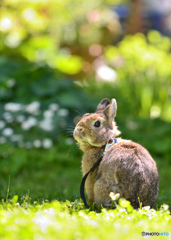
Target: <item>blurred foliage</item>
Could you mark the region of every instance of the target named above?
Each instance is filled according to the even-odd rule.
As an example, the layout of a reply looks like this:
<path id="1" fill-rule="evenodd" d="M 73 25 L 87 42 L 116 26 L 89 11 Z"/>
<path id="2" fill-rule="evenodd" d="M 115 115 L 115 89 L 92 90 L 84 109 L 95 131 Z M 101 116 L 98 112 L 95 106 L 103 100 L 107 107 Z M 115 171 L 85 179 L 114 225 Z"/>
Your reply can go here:
<path id="1" fill-rule="evenodd" d="M 65 73 L 73 75 L 78 73 L 82 69 L 83 63 L 83 59 L 88 53 L 87 45 L 88 46 L 95 43 L 110 43 L 114 33 L 120 31 L 118 22 L 114 16 L 114 12 L 107 6 L 123 2 L 120 0 L 93 0 L 95 1 L 87 0 L 75 0 L 71 1 L 67 0 L 59 1 L 52 0 L 44 1 L 39 0 L 35 1 L 29 0 L 25 1 L 17 0 L 14 1 L 4 0 L 1 4 L 0 28 L 2 39 L 0 47 L 0 51 L 7 56 L 19 59 L 23 59 L 40 63 L 46 63 L 53 68 L 58 69 Z"/>
<path id="2" fill-rule="evenodd" d="M 41 67 L 45 66 L 49 66 L 49 70 L 56 72 L 58 79 L 62 76 L 59 72 L 64 73 L 82 81 L 80 85 L 84 86 L 85 81 L 89 83 L 92 90 L 97 89 L 96 94 L 99 100 L 103 96 L 115 97 L 121 99 L 122 103 L 120 107 L 127 105 L 130 113 L 142 117 L 160 117 L 164 120 L 171 121 L 171 98 L 170 77 L 171 73 L 170 66 L 171 61 L 170 50 L 170 39 L 155 31 L 149 32 L 146 38 L 143 34 L 137 34 L 133 36 L 125 36 L 123 40 L 118 42 L 123 33 L 117 16 L 112 7 L 124 1 L 105 0 L 101 1 L 68 1 L 70 0 L 58 1 L 51 0 L 47 1 L 26 1 L 16 0 L 14 1 L 4 0 L 1 4 L 0 28 L 2 40 L 0 46 L 0 53 L 13 59 L 29 61 L 36 63 Z M 114 80 L 105 87 L 101 86 L 100 79 L 104 82 Z M 36 89 L 39 95 L 42 91 L 40 84 Z M 43 94 L 51 94 L 48 87 Z M 43 70 L 37 78 L 38 79 L 43 78 Z M 51 82 L 54 87 L 57 80 Z M 55 92 L 55 87 L 50 91 Z M 21 99 L 24 95 L 21 91 Z M 27 72 L 31 69 L 24 69 Z M 119 44 L 112 45 L 117 42 Z"/>
<path id="3" fill-rule="evenodd" d="M 91 93 L 95 87 L 96 88 L 95 95 L 100 98 L 107 96 L 110 98 L 115 97 L 118 101 L 118 107 L 124 116 L 126 107 L 127 111 L 127 114 L 148 118 L 160 118 L 169 122 L 171 121 L 171 67 L 170 69 L 171 61 L 170 49 L 171 45 L 170 40 L 166 37 L 164 37 L 155 31 L 150 31 L 147 38 L 142 34 L 137 34 L 133 36 L 127 36 L 115 46 L 110 45 L 105 48 L 105 50 L 103 62 L 116 72 L 116 77 L 111 81 L 109 83 L 104 81 L 97 84 L 97 82 L 90 85 Z"/>
<path id="4" fill-rule="evenodd" d="M 1 73 L 0 82 L 1 83 L 0 87 L 0 97 L 1 103 L 11 102 L 11 101 L 15 102 L 26 103 L 40 100 L 43 104 L 48 105 L 49 103 L 56 102 L 64 107 L 66 106 L 72 109 L 75 105 L 78 110 L 81 110 L 83 102 L 73 100 L 72 95 L 78 98 L 84 95 L 83 90 L 81 94 L 81 90 L 68 78 L 62 74 L 58 71 L 54 71 L 47 66 L 40 66 L 35 64 L 15 62 L 1 56 L 0 61 L 0 69 Z M 65 94 L 68 93 L 68 97 L 65 100 Z M 69 94 L 69 88 L 72 91 Z M 70 107 L 66 105 L 70 103 Z"/>

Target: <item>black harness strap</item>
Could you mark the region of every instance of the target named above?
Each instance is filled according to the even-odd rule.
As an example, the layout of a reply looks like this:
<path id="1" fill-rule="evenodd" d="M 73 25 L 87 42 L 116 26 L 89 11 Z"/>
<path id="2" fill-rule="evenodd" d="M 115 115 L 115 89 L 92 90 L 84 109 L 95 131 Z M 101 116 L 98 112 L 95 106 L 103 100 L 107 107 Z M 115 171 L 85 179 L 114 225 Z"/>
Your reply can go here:
<path id="1" fill-rule="evenodd" d="M 80 191 L 81 199 L 83 200 L 84 204 L 88 209 L 89 207 L 89 205 L 88 205 L 86 200 L 84 191 L 85 183 L 86 180 L 90 172 L 94 170 L 100 163 L 102 160 L 105 153 L 110 147 L 111 146 L 115 143 L 118 143 L 118 139 L 114 138 L 111 138 L 107 143 L 105 147 L 105 149 L 102 155 L 97 162 L 95 162 L 91 169 L 83 176 L 80 187 Z"/>
<path id="2" fill-rule="evenodd" d="M 95 162 L 91 169 L 83 176 L 80 187 L 80 191 L 81 199 L 83 200 L 84 204 L 87 208 L 89 208 L 89 204 L 88 206 L 85 196 L 84 190 L 85 182 L 90 172 L 94 170 L 100 163 L 103 158 L 103 155 L 102 155 L 97 162 Z"/>

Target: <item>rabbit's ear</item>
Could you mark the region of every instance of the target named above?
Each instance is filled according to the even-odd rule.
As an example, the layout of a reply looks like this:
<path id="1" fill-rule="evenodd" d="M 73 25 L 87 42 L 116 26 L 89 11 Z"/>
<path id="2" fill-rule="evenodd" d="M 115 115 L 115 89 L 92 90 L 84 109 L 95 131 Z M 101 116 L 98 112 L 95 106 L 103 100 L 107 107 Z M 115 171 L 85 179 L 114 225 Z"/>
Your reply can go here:
<path id="1" fill-rule="evenodd" d="M 97 107 L 96 112 L 104 110 L 110 103 L 109 99 L 106 98 L 102 100 Z"/>
<path id="2" fill-rule="evenodd" d="M 111 102 L 108 107 L 105 108 L 104 113 L 107 117 L 108 118 L 110 123 L 112 123 L 116 115 L 117 107 L 117 103 L 115 99 L 112 99 Z"/>

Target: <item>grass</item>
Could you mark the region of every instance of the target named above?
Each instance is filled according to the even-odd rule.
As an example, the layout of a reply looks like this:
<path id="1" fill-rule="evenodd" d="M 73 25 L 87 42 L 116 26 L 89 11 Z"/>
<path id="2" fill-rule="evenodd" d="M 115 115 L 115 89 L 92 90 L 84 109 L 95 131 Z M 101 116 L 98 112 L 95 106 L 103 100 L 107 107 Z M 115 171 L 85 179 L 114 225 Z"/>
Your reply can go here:
<path id="1" fill-rule="evenodd" d="M 81 156 L 81 152 L 77 148 L 74 143 L 71 145 L 65 145 L 65 138 L 61 139 L 61 144 L 54 146 L 50 149 L 34 149 L 17 148 L 13 146 L 5 146 L 7 145 L 0 146 L 1 158 L 0 164 L 1 180 L 1 186 L 0 199 L 4 198 L 5 200 L 7 191 L 9 184 L 9 198 L 11 198 L 17 194 L 19 198 L 19 200 L 24 196 L 29 194 L 33 202 L 39 200 L 40 202 L 46 199 L 51 201 L 55 199 L 62 200 L 66 199 L 73 200 L 79 197 L 79 184 L 81 180 L 80 162 Z M 9 182 L 9 175 L 10 177 L 10 185 Z M 3 156 L 5 152 L 5 158 Z"/>
<path id="2" fill-rule="evenodd" d="M 14 196 L 13 199 L 2 202 L 0 206 L 0 239 L 4 240 L 9 239 L 23 240 L 28 239 L 40 240 L 41 239 L 78 240 L 91 239 L 89 240 L 100 239 L 121 239 L 145 239 L 141 235 L 142 232 L 157 233 L 162 233 L 167 235 L 167 237 L 160 236 L 154 237 L 150 236 L 150 239 L 170 239 L 168 235 L 171 228 L 171 217 L 167 205 L 161 206 L 159 210 L 150 209 L 147 207 L 137 211 L 133 209 L 127 201 L 123 200 L 118 204 L 116 210 L 111 210 L 101 209 L 101 211 L 90 211 L 84 208 L 83 204 L 78 199 L 71 203 L 70 201 L 60 202 L 56 200 L 51 202 L 43 202 L 40 204 L 36 202 L 31 203 L 29 197 L 24 197 L 20 205 L 17 201 L 17 196 Z"/>

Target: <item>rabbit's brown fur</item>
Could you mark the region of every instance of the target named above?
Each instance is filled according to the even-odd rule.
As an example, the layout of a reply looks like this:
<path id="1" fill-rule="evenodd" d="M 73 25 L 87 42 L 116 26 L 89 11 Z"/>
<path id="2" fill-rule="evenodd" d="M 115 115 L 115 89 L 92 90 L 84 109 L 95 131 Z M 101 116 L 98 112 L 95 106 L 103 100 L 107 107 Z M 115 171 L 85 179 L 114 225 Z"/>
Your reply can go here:
<path id="1" fill-rule="evenodd" d="M 155 162 L 147 150 L 140 145 L 131 141 L 120 140 L 119 142 L 112 145 L 105 153 L 101 162 L 98 167 L 91 172 L 88 177 L 85 184 L 87 194 L 90 202 L 95 202 L 96 205 L 101 204 L 104 206 L 111 206 L 112 201 L 109 195 L 110 192 L 119 193 L 120 196 L 130 201 L 135 208 L 139 208 L 139 200 L 143 206 L 149 206 L 153 207 L 157 199 L 159 178 L 157 167 Z M 102 155 L 104 151 L 106 143 L 112 138 L 116 138 L 120 133 L 117 129 L 114 120 L 117 107 L 115 98 L 111 102 L 107 99 L 103 99 L 98 106 L 96 112 L 92 114 L 85 114 L 78 123 L 74 131 L 74 137 L 78 143 L 81 149 L 84 153 L 82 161 L 82 166 L 83 176 L 87 173 L 93 165 Z"/>

